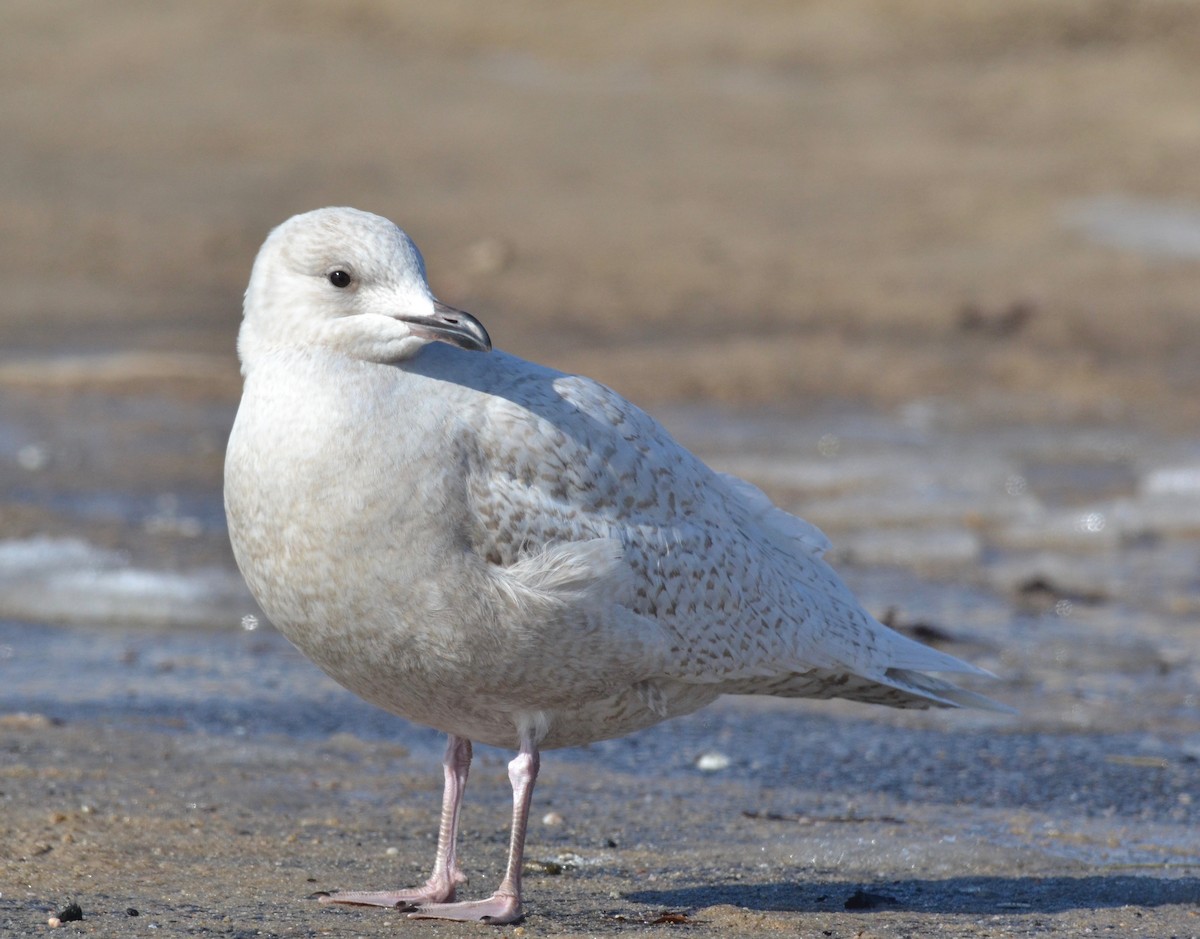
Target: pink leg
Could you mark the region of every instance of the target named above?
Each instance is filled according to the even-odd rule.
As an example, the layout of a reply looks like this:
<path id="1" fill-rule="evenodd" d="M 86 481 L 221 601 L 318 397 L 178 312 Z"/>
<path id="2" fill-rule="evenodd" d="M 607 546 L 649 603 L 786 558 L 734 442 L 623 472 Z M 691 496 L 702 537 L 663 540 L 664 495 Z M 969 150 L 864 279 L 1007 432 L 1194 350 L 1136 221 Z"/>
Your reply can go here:
<path id="1" fill-rule="evenodd" d="M 405 891 L 366 891 L 340 892 L 319 898 L 321 903 L 379 906 L 413 910 L 426 903 L 442 904 L 454 901 L 457 887 L 466 880 L 458 864 L 456 850 L 458 819 L 472 756 L 472 745 L 468 739 L 450 735 L 443 760 L 445 783 L 437 851 L 433 870 L 425 886 Z"/>
<path id="2" fill-rule="evenodd" d="M 515 922 L 522 917 L 521 894 L 521 876 L 523 861 L 524 844 L 532 795 L 540 764 L 537 746 L 529 741 L 523 741 L 519 754 L 509 764 L 509 775 L 513 790 L 514 805 L 508 861 L 504 878 L 492 896 L 486 900 L 452 903 L 434 902 L 420 903 L 416 911 L 409 914 L 410 918 L 434 918 L 502 924 Z"/>

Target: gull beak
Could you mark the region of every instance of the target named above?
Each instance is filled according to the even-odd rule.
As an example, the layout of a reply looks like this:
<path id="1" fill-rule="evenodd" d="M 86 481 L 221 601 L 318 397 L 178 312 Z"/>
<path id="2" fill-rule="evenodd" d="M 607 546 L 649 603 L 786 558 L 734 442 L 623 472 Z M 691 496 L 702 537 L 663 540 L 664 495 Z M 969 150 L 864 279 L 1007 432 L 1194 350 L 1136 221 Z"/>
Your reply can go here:
<path id="1" fill-rule="evenodd" d="M 415 334 L 431 340 L 440 341 L 471 351 L 489 352 L 492 347 L 490 337 L 481 323 L 468 313 L 443 304 L 439 301 L 434 301 L 434 314 L 430 316 L 397 316 L 398 319 L 410 325 Z"/>

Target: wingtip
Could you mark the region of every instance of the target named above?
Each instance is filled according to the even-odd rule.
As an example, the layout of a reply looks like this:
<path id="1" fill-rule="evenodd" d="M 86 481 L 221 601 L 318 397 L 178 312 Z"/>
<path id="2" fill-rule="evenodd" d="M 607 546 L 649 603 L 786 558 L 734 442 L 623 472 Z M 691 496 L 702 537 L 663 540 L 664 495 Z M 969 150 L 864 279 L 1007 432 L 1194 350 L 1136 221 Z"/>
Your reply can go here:
<path id="1" fill-rule="evenodd" d="M 978 693 L 920 672 L 893 668 L 887 670 L 882 682 L 916 695 L 934 705 L 953 708 L 967 708 L 1011 715 L 1020 713 L 1009 706 Z M 984 670 L 977 670 L 988 675 Z"/>

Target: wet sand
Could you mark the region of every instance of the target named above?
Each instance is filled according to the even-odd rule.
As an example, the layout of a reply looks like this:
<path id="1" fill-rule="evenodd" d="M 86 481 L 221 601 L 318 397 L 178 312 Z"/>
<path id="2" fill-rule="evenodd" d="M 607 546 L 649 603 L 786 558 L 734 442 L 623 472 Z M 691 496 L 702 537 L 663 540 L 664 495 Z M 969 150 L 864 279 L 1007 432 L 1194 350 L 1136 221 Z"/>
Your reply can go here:
<path id="1" fill-rule="evenodd" d="M 863 707 L 742 699 L 624 740 L 546 755 L 529 844 L 527 920 L 501 935 L 587 936 L 632 931 L 642 934 L 761 935 L 778 932 L 843 936 L 1082 934 L 1093 929 L 1123 935 L 1195 935 L 1200 875 L 1195 843 L 1197 754 L 1163 744 L 1162 728 L 1123 727 L 1079 734 L 983 715 L 876 714 Z M 411 923 L 388 911 L 320 908 L 311 894 L 342 888 L 419 882 L 431 857 L 440 784 L 438 736 L 381 715 L 331 684 L 272 632 L 197 636 L 92 631 L 81 644 L 68 633 L 6 627 L 0 633 L 23 677 L 0 698 L 6 710 L 21 699 L 35 714 L 0 718 L 4 764 L 0 924 L 11 936 L 36 934 L 52 911 L 75 899 L 86 917 L 70 928 L 84 935 L 354 936 L 393 933 L 477 934 L 488 927 Z M 488 890 L 503 864 L 508 811 L 505 754 L 484 747 L 472 776 L 463 845 L 472 891 Z M 697 768 L 703 755 L 729 760 L 715 772 Z M 49 657 L 42 662 L 23 651 L 34 641 Z"/>
<path id="2" fill-rule="evenodd" d="M 70 10 L 26 0 L 0 13 L 0 237 L 0 862 L 0 936 L 38 935 L 74 899 L 85 917 L 60 928 L 87 936 L 665 935 L 964 936 L 1200 936 L 1200 475 L 1198 350 L 1200 13 L 1185 4 L 951 3 L 826 2 L 543 4 L 272 3 L 114 3 Z M 601 379 L 652 410 L 714 466 L 749 477 L 834 537 L 834 561 L 874 613 L 998 674 L 982 691 L 1017 708 L 1018 716 L 896 712 L 837 702 L 731 701 L 628 739 L 545 756 L 530 837 L 527 922 L 503 929 L 411 922 L 387 912 L 319 908 L 311 893 L 421 881 L 432 856 L 440 778 L 438 736 L 368 708 L 324 678 L 265 625 L 242 627 L 256 612 L 231 562 L 221 509 L 220 462 L 239 387 L 233 344 L 248 266 L 267 229 L 294 212 L 337 202 L 389 214 L 418 238 L 440 298 L 478 314 L 502 348 Z M 509 799 L 503 752 L 483 750 L 469 788 L 462 847 L 474 895 L 490 890 L 503 864 Z"/>
<path id="3" fill-rule="evenodd" d="M 819 519 L 835 539 L 835 561 L 872 610 L 912 634 L 990 669 L 1000 678 L 976 686 L 1019 710 L 1015 717 L 968 712 L 895 712 L 846 703 L 734 699 L 627 739 L 546 755 L 529 844 L 529 912 L 520 935 L 694 932 L 713 936 L 827 931 L 834 936 L 1081 934 L 1089 928 L 1124 935 L 1196 935 L 1200 908 L 1200 754 L 1195 573 L 1200 541 L 1187 519 L 1191 497 L 1160 490 L 1187 477 L 1178 444 L 1131 432 L 1012 428 L 983 435 L 842 412 L 802 421 L 667 411 L 669 425 L 715 465 L 742 471 L 768 485 L 780 501 Z M 0 925 L 24 936 L 73 898 L 85 910 L 85 935 L 130 935 L 129 907 L 168 935 L 374 935 L 386 930 L 469 932 L 470 927 L 409 923 L 385 912 L 321 909 L 310 896 L 318 891 L 420 882 L 432 853 L 440 779 L 440 737 L 368 707 L 330 682 L 266 626 L 238 622 L 253 606 L 247 595 L 213 596 L 207 586 L 163 606 L 173 579 L 141 594 L 124 589 L 126 575 L 168 578 L 162 561 L 109 566 L 102 552 L 82 585 L 74 578 L 75 550 L 53 540 L 12 539 L 0 547 L 41 545 L 33 597 L 0 589 L 0 603 L 24 602 L 24 618 L 76 618 L 77 627 L 1 622 L 0 784 Z M 503 863 L 509 802 L 504 753 L 484 748 L 471 783 L 463 842 L 473 892 L 489 890 Z M 153 540 L 181 565 L 217 549 L 200 516 L 176 516 L 174 535 L 157 521 Z"/>

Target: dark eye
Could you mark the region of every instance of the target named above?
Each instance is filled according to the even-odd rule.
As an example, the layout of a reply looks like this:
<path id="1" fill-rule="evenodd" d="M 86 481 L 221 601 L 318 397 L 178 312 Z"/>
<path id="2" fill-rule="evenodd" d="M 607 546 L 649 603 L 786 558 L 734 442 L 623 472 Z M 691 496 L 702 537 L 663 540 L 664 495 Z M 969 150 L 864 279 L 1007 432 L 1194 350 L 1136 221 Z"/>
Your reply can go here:
<path id="1" fill-rule="evenodd" d="M 340 289 L 349 286 L 352 279 L 350 274 L 346 271 L 341 269 L 337 269 L 328 274 L 328 280 L 333 286 Z"/>

